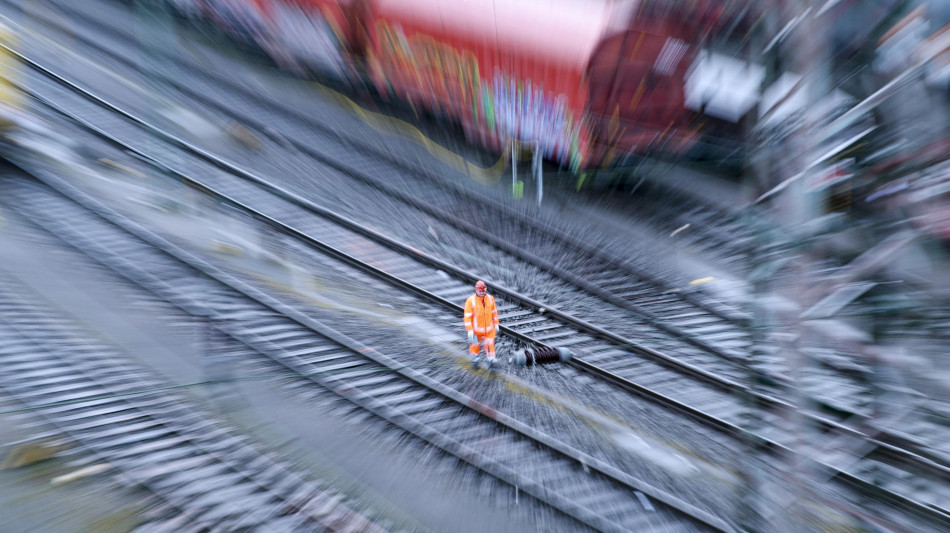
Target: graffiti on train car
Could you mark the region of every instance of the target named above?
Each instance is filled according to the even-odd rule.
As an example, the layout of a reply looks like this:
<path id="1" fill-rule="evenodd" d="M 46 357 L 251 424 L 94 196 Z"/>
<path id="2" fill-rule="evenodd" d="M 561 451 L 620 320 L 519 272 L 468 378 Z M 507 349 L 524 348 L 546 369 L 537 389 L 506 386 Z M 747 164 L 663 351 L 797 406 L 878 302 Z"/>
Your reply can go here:
<path id="1" fill-rule="evenodd" d="M 498 69 L 490 80 L 482 79 L 478 59 L 472 51 L 462 50 L 424 34 L 407 35 L 400 26 L 379 21 L 376 26 L 377 39 L 381 44 L 374 58 L 377 76 L 384 78 L 391 89 L 404 94 L 409 100 L 465 122 L 469 121 L 477 128 L 483 128 L 497 141 L 517 140 L 524 142 L 536 142 L 545 156 L 578 165 L 583 155 L 581 140 L 583 124 L 570 107 L 566 95 L 546 90 L 543 84 L 510 75 Z"/>
<path id="2" fill-rule="evenodd" d="M 582 123 L 574 115 L 568 104 L 566 95 L 553 93 L 546 90 L 542 84 L 536 84 L 529 80 L 517 79 L 499 71 L 494 76 L 491 93 L 495 119 L 495 127 L 502 135 L 525 142 L 537 141 L 544 155 L 555 159 L 577 161 L 581 154 L 580 138 Z"/>
<path id="3" fill-rule="evenodd" d="M 377 25 L 376 32 L 381 45 L 377 59 L 395 84 L 410 88 L 423 102 L 449 116 L 479 120 L 476 96 L 479 92 L 480 82 L 478 63 L 472 51 L 460 51 L 427 35 L 415 35 L 407 37 L 400 26 L 392 26 L 381 20 Z"/>

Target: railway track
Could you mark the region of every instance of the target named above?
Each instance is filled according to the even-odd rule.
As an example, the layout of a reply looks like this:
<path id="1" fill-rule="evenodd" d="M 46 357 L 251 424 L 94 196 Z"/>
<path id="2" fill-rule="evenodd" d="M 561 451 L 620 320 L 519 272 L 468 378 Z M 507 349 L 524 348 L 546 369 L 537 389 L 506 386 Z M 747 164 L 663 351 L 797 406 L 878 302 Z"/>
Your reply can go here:
<path id="1" fill-rule="evenodd" d="M 61 439 L 80 451 L 83 457 L 72 464 L 78 470 L 89 467 L 104 470 L 125 486 L 146 490 L 157 502 L 137 531 L 165 531 L 183 527 L 228 530 L 251 528 L 318 529 L 332 531 L 355 530 L 379 533 L 386 530 L 359 511 L 342 495 L 298 476 L 291 466 L 272 458 L 226 425 L 189 405 L 188 401 L 146 370 L 135 365 L 71 320 L 29 293 L 15 280 L 4 276 L 0 278 L 0 337 L 2 341 L 0 379 L 2 394 L 43 419 L 53 429 L 46 437 Z"/>
<path id="2" fill-rule="evenodd" d="M 539 212 L 522 212 L 498 202 L 492 202 L 434 174 L 422 164 L 406 163 L 405 154 L 387 151 L 333 123 L 325 123 L 313 118 L 321 113 L 300 113 L 298 100 L 291 104 L 267 97 L 212 72 L 206 65 L 191 65 L 188 60 L 179 62 L 190 78 L 185 83 L 154 71 L 149 76 L 185 95 L 224 118 L 251 125 L 257 133 L 321 165 L 327 165 L 416 209 L 430 214 L 429 230 L 440 236 L 435 243 L 419 238 L 418 221 L 406 227 L 377 216 L 401 207 L 395 205 L 374 213 L 362 212 L 362 204 L 312 187 L 312 183 L 302 184 L 283 168 L 265 175 L 279 177 L 283 185 L 315 201 L 336 203 L 335 209 L 379 227 L 389 227 L 407 242 L 477 271 L 484 270 L 485 258 L 468 255 L 473 237 L 498 250 L 500 256 L 513 255 L 545 276 L 552 275 L 596 299 L 631 313 L 644 344 L 661 346 L 672 336 L 695 349 L 678 351 L 716 356 L 746 369 L 745 359 L 751 340 L 746 317 L 740 312 L 696 294 L 669 288 L 672 282 L 654 268 L 633 268 L 626 260 L 601 252 L 610 246 L 597 246 L 584 240 L 597 237 L 595 232 L 567 228 Z M 867 380 L 867 372 L 856 372 L 853 362 L 817 351 L 810 355 L 834 383 L 844 383 L 846 387 L 814 387 L 811 400 L 830 413 L 844 412 L 855 418 L 867 417 L 868 393 L 858 393 Z M 678 239 L 699 231 L 702 244 L 729 249 L 723 239 L 747 246 L 748 239 L 737 234 L 737 220 L 726 221 L 725 237 L 716 237 L 715 213 L 694 207 L 699 212 L 692 228 Z M 114 33 L 119 45 L 109 48 L 90 42 L 89 46 L 98 54 L 126 67 L 136 66 L 135 59 L 112 51 L 130 49 L 133 42 L 122 30 L 88 18 L 78 11 L 69 13 L 95 26 L 102 39 Z M 789 384 L 784 359 L 775 351 L 757 354 L 757 370 L 764 378 L 780 385 Z M 519 281 L 501 270 L 482 276 L 504 280 L 517 288 Z M 246 168 L 255 168 L 256 162 L 237 153 L 232 155 Z M 445 206 L 446 197 L 464 197 L 465 201 Z M 165 51 L 149 49 L 149 53 L 170 60 Z M 347 152 L 335 158 L 325 155 L 341 149 Z M 481 225 L 496 224 L 492 231 L 480 231 Z M 555 246 L 539 249 L 539 243 L 555 242 Z M 850 393 L 836 397 L 833 392 L 846 390 Z M 481 247 L 495 259 L 494 249 Z M 414 177 L 417 173 L 425 179 L 423 185 Z M 254 102 L 254 114 L 249 111 L 248 102 Z M 470 210 L 475 218 L 461 215 Z M 273 126 L 280 123 L 279 134 Z"/>
<path id="3" fill-rule="evenodd" d="M 327 355 L 320 347 L 306 346 L 301 346 L 301 334 L 288 329 L 265 323 L 258 332 L 253 332 L 249 335 L 233 331 L 228 334 L 248 344 L 254 346 L 252 342 L 257 337 L 258 342 L 271 343 L 273 338 L 282 339 L 290 342 L 294 353 L 315 353 Z M 70 216 L 67 223 L 60 222 L 60 230 L 64 230 L 68 226 L 70 230 L 78 232 L 65 237 L 72 243 L 87 244 L 91 246 L 102 246 L 111 240 L 99 237 L 96 232 L 92 232 L 82 226 L 77 226 L 76 222 L 77 216 Z M 118 253 L 114 251 L 108 254 L 113 257 L 119 257 L 123 258 L 122 262 L 128 264 L 130 257 L 132 263 L 139 265 L 146 265 L 147 276 L 155 279 L 154 274 L 156 270 L 154 260 L 143 260 L 127 251 L 123 250 Z M 193 302 L 209 299 L 207 295 L 213 295 L 210 300 L 219 300 L 218 292 L 206 287 L 197 288 L 197 292 L 203 296 L 183 296 L 180 301 Z M 379 372 L 367 371 L 359 366 L 352 363 L 343 362 L 341 367 L 331 367 L 331 371 L 341 369 L 352 370 L 363 377 L 370 373 L 369 381 L 387 381 L 376 376 L 374 380 L 372 374 Z M 837 475 L 842 476 L 850 483 L 856 485 L 865 491 L 870 487 L 858 477 L 848 474 L 841 470 Z M 319 367 L 302 367 L 293 368 L 293 372 L 308 375 L 316 373 L 321 373 L 326 370 Z M 873 470 L 880 467 L 879 463 L 868 465 L 868 461 L 848 465 L 859 470 Z M 48 213 L 54 212 L 62 214 L 68 210 L 63 206 L 53 207 L 46 205 L 40 207 L 39 212 Z M 229 311 L 239 315 L 248 315 L 247 310 L 233 305 Z M 468 404 L 475 407 L 480 412 L 491 408 L 468 399 Z M 228 329 L 233 322 L 227 313 L 219 317 L 220 324 L 229 324 Z M 170 276 L 161 276 L 167 278 L 178 280 L 184 279 L 182 275 L 177 274 Z M 25 206 L 30 205 L 24 198 L 20 198 L 16 205 Z M 338 358 L 330 357 L 330 362 L 339 363 Z M 217 301 L 216 305 L 222 305 L 226 308 L 230 306 Z M 895 493 L 890 495 L 891 499 L 900 497 Z M 583 464 L 587 464 L 591 461 L 587 459 Z M 168 294 L 162 294 L 163 297 L 168 298 Z M 317 360 L 324 360 L 321 355 Z M 158 273 L 164 270 L 158 268 Z M 261 350 L 259 345 L 255 348 Z M 104 250 L 98 253 L 104 254 Z M 259 333 L 265 333 L 261 337 Z M 829 475 L 830 479 L 835 475 Z M 902 504 L 908 504 L 904 500 Z M 437 419 L 442 419 L 440 415 Z"/>
<path id="4" fill-rule="evenodd" d="M 590 235 L 572 235 L 558 230 L 552 220 L 536 220 L 537 213 L 523 213 L 460 187 L 451 187 L 452 196 L 461 196 L 466 201 L 447 206 L 445 190 L 450 185 L 422 164 L 408 164 L 401 154 L 388 152 L 362 137 L 348 133 L 342 128 L 324 123 L 286 104 L 268 98 L 200 65 L 181 61 L 180 65 L 189 75 L 189 82 L 174 79 L 162 72 L 150 71 L 149 77 L 177 91 L 219 114 L 247 125 L 264 138 L 280 134 L 278 140 L 321 164 L 330 165 L 434 217 L 437 221 L 471 233 L 473 223 L 482 228 L 474 235 L 485 242 L 540 268 L 557 274 L 613 304 L 635 312 L 668 333 L 702 344 L 708 349 L 735 356 L 749 345 L 748 334 L 743 325 L 747 318 L 743 312 L 689 291 L 676 291 L 662 271 L 651 272 L 604 252 L 603 248 L 585 241 Z M 75 35 L 85 46 L 127 68 L 139 68 L 134 57 L 118 52 L 143 45 L 137 38 L 123 29 L 109 26 L 79 10 L 61 5 L 63 11 L 95 28 L 100 39 L 117 39 L 116 47 L 106 47 L 81 35 Z M 341 164 L 342 158 L 331 158 L 313 145 L 295 140 L 299 133 L 316 132 L 360 153 L 401 171 L 399 175 L 386 174 L 386 182 L 375 176 L 378 163 L 370 167 L 353 157 Z M 250 113 L 249 102 L 258 110 L 266 110 L 288 124 L 288 131 L 279 132 Z M 150 48 L 149 52 L 169 62 L 177 58 L 162 50 Z M 494 215 L 486 220 L 478 215 L 491 211 Z M 506 230 L 513 227 L 522 228 L 517 234 Z M 550 243 L 554 246 L 539 247 L 538 243 Z M 56 20 L 47 20 L 50 25 L 57 26 Z"/>
<path id="5" fill-rule="evenodd" d="M 407 187 L 406 176 L 399 176 L 396 184 L 390 184 L 393 174 L 385 173 L 388 182 L 381 182 L 374 171 L 360 171 L 361 163 L 354 166 L 327 157 L 306 143 L 290 141 L 283 135 L 281 141 L 320 163 L 328 164 L 432 217 L 429 228 L 447 223 L 452 231 L 466 233 L 488 245 L 477 261 L 502 264 L 509 255 L 523 261 L 524 267 L 509 270 L 536 273 L 528 279 L 541 280 L 553 275 L 556 283 L 566 283 L 573 288 L 559 305 L 573 305 L 577 288 L 586 296 L 600 301 L 598 314 L 604 313 L 604 304 L 633 313 L 625 317 L 616 312 L 609 320 L 616 323 L 629 322 L 640 340 L 639 344 L 676 352 L 689 361 L 735 380 L 744 380 L 749 367 L 746 363 L 751 339 L 744 316 L 715 302 L 697 300 L 698 296 L 669 290 L 658 278 L 642 271 L 632 271 L 625 262 L 569 235 L 552 230 L 548 221 L 538 223 L 532 214 L 518 213 L 496 202 L 489 202 L 458 187 L 453 188 L 453 194 L 464 194 L 463 208 L 436 208 L 445 195 L 433 187 Z M 869 378 L 867 371 L 855 371 L 855 365 L 819 351 L 812 356 L 826 374 L 824 379 L 809 380 L 812 402 L 825 410 L 825 416 L 865 419 L 871 414 L 867 408 L 871 401 L 865 385 Z M 339 128 L 329 128 L 321 123 L 202 69 L 191 67 L 190 72 L 198 79 L 211 82 L 205 91 L 216 94 L 236 94 L 243 102 L 252 101 L 286 119 L 304 121 L 289 134 L 298 136 L 304 129 L 315 129 L 398 167 L 406 168 L 406 163 L 360 139 L 340 133 Z M 254 126 L 260 133 L 274 130 L 238 109 L 247 109 L 246 103 L 223 104 L 159 73 L 152 73 L 154 77 L 221 113 Z M 775 385 L 767 391 L 780 396 L 788 383 L 784 359 L 778 350 L 763 350 L 756 357 L 756 379 L 764 379 Z M 455 237 L 455 242 L 439 243 L 435 251 L 457 264 L 466 264 L 479 271 L 485 270 L 465 254 L 453 254 L 453 250 L 462 250 L 471 245 Z M 473 211 L 477 220 L 497 221 L 495 231 L 484 231 L 460 212 Z M 94 43 L 88 43 L 128 67 L 135 63 Z M 490 210 L 506 216 L 477 217 L 478 213 Z M 479 277 L 504 278 L 501 272 L 480 273 Z M 539 251 L 537 243 L 550 242 L 558 244 Z M 734 368 L 718 364 L 715 357 L 733 363 Z M 313 192 L 294 187 L 306 196 L 313 197 Z M 377 227 L 381 227 L 392 221 L 376 220 Z M 415 240 L 416 248 L 432 244 Z M 104 29 L 103 24 L 86 18 L 88 22 Z M 410 230 L 400 230 L 403 237 L 414 232 Z M 671 337 L 680 341 L 668 348 Z M 439 228 L 438 235 L 451 234 Z M 513 233 L 505 228 L 523 228 Z"/>
<path id="6" fill-rule="evenodd" d="M 523 297 L 511 290 L 504 295 L 513 300 L 512 307 L 504 309 L 516 326 L 505 332 L 527 344 L 555 344 L 572 346 L 580 353 L 593 354 L 596 367 L 607 372 L 615 382 L 623 383 L 628 389 L 681 408 L 687 403 L 674 400 L 678 393 L 695 405 L 704 405 L 704 410 L 693 409 L 692 414 L 714 424 L 727 420 L 726 425 L 738 427 L 745 412 L 742 396 L 734 397 L 735 392 L 745 393 L 745 388 L 737 383 L 746 377 L 727 366 L 714 366 L 722 363 L 704 360 L 702 354 L 696 356 L 686 365 L 669 356 L 640 347 L 628 337 L 590 327 L 581 320 L 576 320 L 567 327 L 550 317 L 557 313 L 555 307 Z M 422 291 L 438 295 L 447 302 L 457 299 L 456 294 L 467 293 L 468 287 L 457 281 L 445 289 L 436 287 Z M 681 381 L 672 381 L 668 372 L 671 367 L 681 375 L 685 374 L 702 385 L 684 392 Z M 311 223 L 310 214 L 300 223 L 291 217 L 281 216 L 280 223 L 292 226 Z M 630 357 L 630 351 L 653 358 L 652 367 Z M 370 258 L 372 262 L 396 264 L 398 269 L 399 258 Z M 308 230 L 307 236 L 320 241 L 325 240 L 317 230 Z M 759 395 L 760 402 L 776 404 L 777 399 Z M 412 283 L 412 279 L 403 279 L 406 284 L 417 288 L 424 286 L 423 282 Z M 864 399 L 840 402 L 855 405 L 865 403 Z M 530 314 L 526 309 L 545 309 L 544 313 Z M 418 274 L 423 281 L 431 279 L 432 273 Z M 612 342 L 605 345 L 602 338 L 613 336 Z M 736 378 L 731 384 L 721 376 L 731 376 Z M 588 360 L 581 358 L 579 364 L 583 365 Z M 828 382 L 822 382 L 820 387 L 828 387 Z M 444 270 L 445 265 L 440 265 L 437 270 Z M 664 393 L 656 394 L 657 389 Z"/>
<path id="7" fill-rule="evenodd" d="M 509 264 L 513 256 L 522 264 L 510 270 L 536 274 L 528 277 L 538 283 L 552 278 L 555 284 L 569 286 L 566 297 L 549 296 L 557 305 L 583 307 L 571 301 L 586 302 L 602 316 L 608 306 L 624 312 L 613 312 L 607 319 L 616 324 L 629 323 L 628 331 L 635 332 L 640 344 L 674 351 L 689 362 L 722 374 L 734 380 L 744 379 L 749 367 L 745 363 L 751 341 L 745 318 L 735 311 L 715 302 L 698 300 L 699 296 L 672 291 L 653 275 L 633 269 L 622 260 L 605 253 L 599 248 L 534 220 L 533 215 L 514 212 L 509 208 L 468 193 L 457 187 L 451 192 L 467 196 L 459 205 L 476 207 L 437 207 L 446 195 L 432 187 L 406 186 L 404 174 L 393 183 L 393 174 L 385 173 L 387 182 L 381 181 L 376 173 L 326 156 L 305 143 L 286 141 L 321 164 L 330 165 L 347 175 L 431 216 L 430 228 L 437 225 L 439 235 L 452 235 L 441 227 L 448 224 L 456 236 L 446 237 L 455 241 L 438 246 L 436 252 L 455 263 L 477 269 L 480 277 L 505 278 L 503 273 L 487 272 L 467 254 L 453 254 L 452 250 L 465 250 L 473 236 L 485 243 L 477 260 L 491 264 Z M 196 79 L 210 79 L 220 87 L 206 92 L 217 94 L 234 94 L 274 110 L 286 119 L 301 119 L 301 114 L 201 69 L 191 67 Z M 247 105 L 224 105 L 159 73 L 153 75 L 202 103 L 265 131 L 271 130 L 246 113 L 236 113 Z M 773 393 L 788 384 L 782 358 L 775 352 L 766 352 L 761 358 L 761 378 L 778 385 Z M 834 410 L 859 415 L 868 398 L 851 395 L 843 397 L 822 397 L 820 402 Z M 405 167 L 405 163 L 363 141 L 347 137 L 342 139 L 348 144 L 396 166 Z M 496 220 L 496 231 L 481 230 L 472 218 L 458 214 L 465 210 L 500 213 L 480 220 Z M 339 131 L 306 117 L 303 126 L 340 138 Z M 849 383 L 853 375 L 828 364 L 831 381 Z M 88 45 L 131 67 L 135 63 L 87 40 Z M 313 192 L 286 184 L 306 197 L 313 197 Z M 86 22 L 103 29 L 100 23 L 86 16 Z M 376 227 L 386 227 L 387 220 L 375 220 Z M 517 234 L 503 228 L 524 228 Z M 555 243 L 541 250 L 537 243 Z M 425 247 L 428 243 L 415 241 L 415 247 Z M 732 367 L 720 364 L 718 359 L 731 363 Z M 399 225 L 390 220 L 388 226 L 395 228 Z M 398 230 L 404 236 L 413 230 Z M 824 387 L 825 391 L 847 389 Z M 73 12 L 79 18 L 85 17 L 81 12 Z M 420 194 L 420 190 L 436 190 Z"/>
<path id="8" fill-rule="evenodd" d="M 221 271 L 199 261 L 179 249 L 179 258 L 154 248 L 158 236 L 149 236 L 150 244 L 132 236 L 33 183 L 12 179 L 7 186 L 7 201 L 15 202 L 14 210 L 30 218 L 55 235 L 188 312 L 198 315 L 210 313 L 218 329 L 302 378 L 327 389 L 409 433 L 482 470 L 595 529 L 606 531 L 654 530 L 689 531 L 731 531 L 725 522 L 617 469 L 449 387 L 400 362 L 345 337 Z M 480 451 L 487 446 L 496 452 L 490 455 Z M 57 217 L 36 216 L 57 212 Z M 170 251 L 176 248 L 170 243 L 163 243 Z M 42 378 L 31 383 L 46 383 Z"/>
<path id="9" fill-rule="evenodd" d="M 705 420 L 705 421 L 722 429 L 726 429 L 736 436 L 742 432 L 738 428 L 722 421 L 722 420 L 699 413 L 699 417 Z M 871 489 L 870 484 L 860 478 L 848 474 L 842 470 L 837 475 L 845 477 L 850 483 L 866 491 Z M 378 253 L 370 257 L 363 258 L 375 264 L 386 264 L 391 265 L 399 262 L 399 258 L 387 258 L 381 257 Z M 899 499 L 902 503 L 920 511 L 927 508 L 925 506 L 921 506 L 914 501 L 900 498 L 896 493 L 892 493 L 890 497 Z M 643 389 L 649 392 L 645 395 L 653 399 L 661 398 L 669 405 L 677 405 L 667 398 L 657 394 L 649 389 Z M 352 243 L 344 247 L 349 248 L 363 249 L 364 251 L 369 247 L 366 244 L 354 245 Z M 681 379 L 670 385 L 671 388 L 675 387 L 681 390 L 684 387 Z M 427 274 L 419 277 L 426 279 L 439 278 L 433 274 Z M 285 226 L 280 230 L 284 233 L 292 233 L 291 228 Z M 682 411 L 691 412 L 690 408 L 683 406 L 676 406 Z M 44 211 L 63 211 L 60 209 L 50 210 L 45 208 Z M 704 396 L 704 400 L 709 400 L 708 391 L 706 391 L 708 395 Z M 468 289 L 465 285 L 461 285 L 463 291 Z M 352 264 L 358 263 L 356 261 L 348 260 Z M 899 453 L 906 453 L 901 451 L 891 449 Z M 628 387 L 636 385 L 628 383 Z M 693 409 L 692 414 L 698 414 Z M 823 465 L 826 469 L 829 465 Z M 339 257 L 338 253 L 333 254 Z M 395 281 L 390 278 L 390 282 Z M 418 291 L 418 287 L 413 289 Z M 920 468 L 920 463 L 916 466 Z M 460 285 L 457 281 L 456 286 Z"/>

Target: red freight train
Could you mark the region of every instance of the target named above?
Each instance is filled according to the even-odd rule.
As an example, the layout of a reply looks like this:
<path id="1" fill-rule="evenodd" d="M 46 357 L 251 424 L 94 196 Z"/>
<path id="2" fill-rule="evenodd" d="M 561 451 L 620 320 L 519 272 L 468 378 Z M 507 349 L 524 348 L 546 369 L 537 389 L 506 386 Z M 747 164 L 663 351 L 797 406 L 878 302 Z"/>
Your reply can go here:
<path id="1" fill-rule="evenodd" d="M 199 13 L 245 39 L 250 38 L 282 65 L 315 68 L 360 83 L 367 80 L 382 94 L 458 122 L 470 139 L 497 150 L 516 140 L 538 147 L 546 157 L 576 170 L 605 165 L 625 155 L 655 152 L 680 153 L 689 147 L 695 134 L 689 128 L 690 116 L 684 105 L 685 74 L 699 51 L 700 19 L 660 1 L 606 0 L 591 2 L 572 0 L 169 0 L 190 13 Z"/>

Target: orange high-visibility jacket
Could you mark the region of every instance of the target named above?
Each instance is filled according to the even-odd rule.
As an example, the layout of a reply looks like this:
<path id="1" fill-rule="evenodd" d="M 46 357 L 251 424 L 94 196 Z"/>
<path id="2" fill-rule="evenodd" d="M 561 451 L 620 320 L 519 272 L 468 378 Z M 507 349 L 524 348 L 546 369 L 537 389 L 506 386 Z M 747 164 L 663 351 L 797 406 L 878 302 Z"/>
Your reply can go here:
<path id="1" fill-rule="evenodd" d="M 495 337 L 499 323 L 497 308 L 493 296 L 486 294 L 483 298 L 473 294 L 466 301 L 465 306 L 464 319 L 465 327 L 468 332 L 473 332 L 478 335 L 493 338 Z"/>

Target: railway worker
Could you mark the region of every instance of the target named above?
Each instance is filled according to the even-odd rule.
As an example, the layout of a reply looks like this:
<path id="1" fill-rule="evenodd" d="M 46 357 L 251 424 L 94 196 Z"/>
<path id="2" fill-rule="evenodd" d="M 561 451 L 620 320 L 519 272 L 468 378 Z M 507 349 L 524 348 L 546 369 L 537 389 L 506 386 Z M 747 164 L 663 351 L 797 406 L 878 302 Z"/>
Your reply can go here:
<path id="1" fill-rule="evenodd" d="M 497 308 L 493 296 L 487 294 L 487 287 L 484 281 L 478 280 L 475 285 L 475 294 L 466 299 L 464 315 L 464 322 L 469 342 L 469 351 L 473 367 L 478 368 L 480 348 L 484 343 L 489 369 L 495 363 L 496 357 L 494 343 L 499 324 Z"/>

